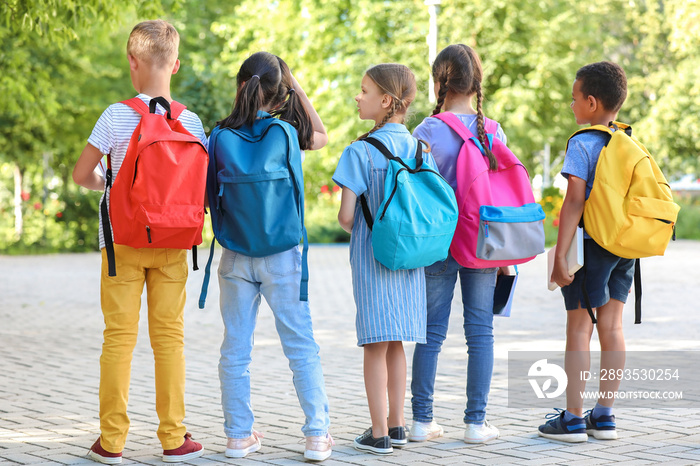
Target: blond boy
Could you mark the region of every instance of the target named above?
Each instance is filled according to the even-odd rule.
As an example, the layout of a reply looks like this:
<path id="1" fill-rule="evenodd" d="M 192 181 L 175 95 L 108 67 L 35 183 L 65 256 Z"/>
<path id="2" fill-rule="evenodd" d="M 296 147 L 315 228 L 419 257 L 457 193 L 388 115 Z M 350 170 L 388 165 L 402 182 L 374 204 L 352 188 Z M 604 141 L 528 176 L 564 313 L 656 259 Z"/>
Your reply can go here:
<path id="1" fill-rule="evenodd" d="M 149 248 L 137 249 L 115 243 L 116 266 L 120 273 L 115 277 L 109 277 L 103 230 L 100 221 L 100 246 L 102 250 L 101 305 L 105 322 L 104 340 L 100 364 L 99 410 L 101 434 L 87 455 L 98 463 L 120 464 L 129 426 L 127 410 L 132 354 L 137 339 L 141 293 L 147 284 L 149 333 L 155 364 L 156 409 L 160 422 L 157 433 L 163 448 L 163 462 L 180 462 L 201 456 L 204 448 L 192 440 L 183 423 L 185 412 L 184 401 L 185 375 L 183 314 L 185 301 L 185 286 L 188 272 L 186 250 Z M 171 103 L 170 81 L 181 65 L 178 58 L 179 36 L 173 25 L 161 20 L 140 22 L 132 31 L 126 47 L 132 83 L 140 99 L 148 105 L 151 99 L 161 96 Z M 140 120 L 140 114 L 122 102 L 107 107 L 97 122 L 73 171 L 73 179 L 77 184 L 93 190 L 104 190 L 105 177 L 98 168 L 104 155 L 109 155 L 114 179 L 118 176 L 132 134 Z M 202 141 L 206 148 L 207 140 L 200 120 L 195 113 L 184 110 L 179 118 L 187 130 Z M 157 107 L 158 113 L 164 113 L 164 109 Z"/>

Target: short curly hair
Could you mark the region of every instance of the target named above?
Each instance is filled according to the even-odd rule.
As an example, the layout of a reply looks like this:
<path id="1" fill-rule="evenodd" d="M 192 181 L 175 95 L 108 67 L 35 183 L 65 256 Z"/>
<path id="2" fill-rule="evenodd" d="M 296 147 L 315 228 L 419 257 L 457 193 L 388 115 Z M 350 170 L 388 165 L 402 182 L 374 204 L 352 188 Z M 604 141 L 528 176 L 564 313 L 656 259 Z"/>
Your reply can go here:
<path id="1" fill-rule="evenodd" d="M 614 63 L 606 61 L 602 61 L 583 66 L 576 72 L 576 80 L 581 82 L 581 91 L 585 97 L 592 96 L 599 100 L 605 109 L 611 111 L 618 112 L 622 106 L 627 96 L 627 82 L 624 70 L 618 65 Z"/>

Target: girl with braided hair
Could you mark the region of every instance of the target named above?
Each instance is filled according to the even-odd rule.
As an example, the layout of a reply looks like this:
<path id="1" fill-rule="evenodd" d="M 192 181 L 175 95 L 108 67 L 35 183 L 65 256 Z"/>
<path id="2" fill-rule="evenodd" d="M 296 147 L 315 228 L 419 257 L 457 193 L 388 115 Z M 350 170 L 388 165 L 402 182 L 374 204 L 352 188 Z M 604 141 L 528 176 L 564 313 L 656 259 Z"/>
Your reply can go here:
<path id="1" fill-rule="evenodd" d="M 413 423 L 408 436 L 410 441 L 423 441 L 442 436 L 444 430 L 433 420 L 433 398 L 438 358 L 443 342 L 446 337 L 455 284 L 459 275 L 462 295 L 465 337 L 468 348 L 467 401 L 464 418 L 466 426 L 464 441 L 468 443 L 482 443 L 498 437 L 500 431 L 486 421 L 486 408 L 493 370 L 493 298 L 498 268 L 472 269 L 461 266 L 450 254 L 447 259 L 425 268 L 427 303 L 427 330 L 425 343 L 419 342 L 414 350 L 411 382 Z M 483 95 L 481 84 L 483 74 L 479 57 L 472 48 L 461 44 L 447 46 L 438 54 L 432 68 L 437 104 L 432 114 L 451 111 L 481 142 L 492 170 L 496 169 L 496 160 L 486 144 L 485 119 L 482 109 Z M 415 137 L 428 141 L 440 172 L 456 191 L 457 186 L 456 173 L 457 158 L 463 143 L 463 139 L 439 118 L 428 117 L 413 131 Z M 506 143 L 505 135 L 499 125 L 495 137 Z"/>
<path id="2" fill-rule="evenodd" d="M 409 106 L 416 94 L 416 80 L 410 69 L 400 64 L 380 64 L 369 69 L 362 80 L 360 93 L 355 97 L 360 119 L 375 121 L 372 129 L 350 144 L 341 155 L 333 179 L 342 189 L 341 205 L 338 217 L 340 225 L 351 234 L 350 251 L 354 298 L 357 310 L 356 321 L 358 344 L 364 350 L 364 379 L 372 426 L 354 440 L 355 448 L 377 454 L 388 454 L 407 443 L 403 410 L 405 398 L 407 365 L 402 341 L 425 343 L 426 294 L 423 268 L 391 271 L 374 258 L 370 229 L 366 223 L 358 197 L 365 195 L 373 218 L 383 200 L 388 161 L 377 148 L 362 140 L 368 136 L 380 141 L 394 156 L 409 160 L 415 156 L 418 142 L 403 124 Z M 424 163 L 435 170 L 435 162 L 428 151 L 423 155 Z"/>

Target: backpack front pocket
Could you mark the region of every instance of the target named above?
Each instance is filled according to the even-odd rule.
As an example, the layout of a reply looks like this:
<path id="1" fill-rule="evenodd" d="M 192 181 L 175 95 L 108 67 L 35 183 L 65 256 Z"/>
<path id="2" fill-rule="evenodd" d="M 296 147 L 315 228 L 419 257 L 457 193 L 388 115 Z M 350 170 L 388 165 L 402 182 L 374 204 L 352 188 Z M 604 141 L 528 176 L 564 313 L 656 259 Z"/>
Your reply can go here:
<path id="1" fill-rule="evenodd" d="M 536 203 L 529 203 L 520 207 L 502 206 L 481 206 L 479 212 L 480 217 L 477 241 L 476 257 L 485 260 L 516 260 L 532 257 L 544 252 L 544 229 L 543 222 L 545 215 L 540 205 Z"/>
<path id="2" fill-rule="evenodd" d="M 658 199 L 645 197 L 634 197 L 629 200 L 626 220 L 616 237 L 614 243 L 623 247 L 631 254 L 620 255 L 621 257 L 634 256 L 628 258 L 646 257 L 652 255 L 663 255 L 672 236 L 679 209 L 679 206 L 671 201 L 666 201 Z"/>
<path id="3" fill-rule="evenodd" d="M 201 243 L 201 235 L 204 219 L 204 205 L 151 205 L 141 205 L 135 216 L 135 221 L 132 227 L 131 240 L 138 247 L 160 247 L 167 248 L 188 249 L 197 244 Z"/>

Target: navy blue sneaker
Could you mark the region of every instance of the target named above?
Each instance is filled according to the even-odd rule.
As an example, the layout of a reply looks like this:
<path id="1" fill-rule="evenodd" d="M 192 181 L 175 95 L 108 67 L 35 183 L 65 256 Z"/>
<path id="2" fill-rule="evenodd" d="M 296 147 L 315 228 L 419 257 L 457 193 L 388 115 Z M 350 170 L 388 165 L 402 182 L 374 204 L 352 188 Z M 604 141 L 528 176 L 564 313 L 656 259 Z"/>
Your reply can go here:
<path id="1" fill-rule="evenodd" d="M 596 418 L 593 417 L 592 410 L 588 410 L 585 414 L 586 433 L 593 436 L 595 438 L 601 440 L 614 440 L 618 438 L 616 430 L 615 415 L 602 415 Z"/>
<path id="2" fill-rule="evenodd" d="M 391 440 L 392 447 L 400 448 L 407 444 L 408 442 L 406 431 L 405 427 L 401 426 L 395 427 L 390 427 L 388 431 L 389 436 Z"/>
<path id="3" fill-rule="evenodd" d="M 566 442 L 574 443 L 587 441 L 588 437 L 586 430 L 586 422 L 581 418 L 574 418 L 567 422 L 563 420 L 565 412 L 563 409 L 555 408 L 556 413 L 551 413 L 545 416 L 549 421 L 539 427 L 538 434 L 543 437 Z"/>
<path id="4" fill-rule="evenodd" d="M 365 451 L 379 455 L 385 455 L 393 453 L 392 441 L 388 435 L 383 437 L 375 438 L 372 434 L 372 428 L 370 427 L 361 435 L 354 439 L 354 448 L 361 451 Z"/>

